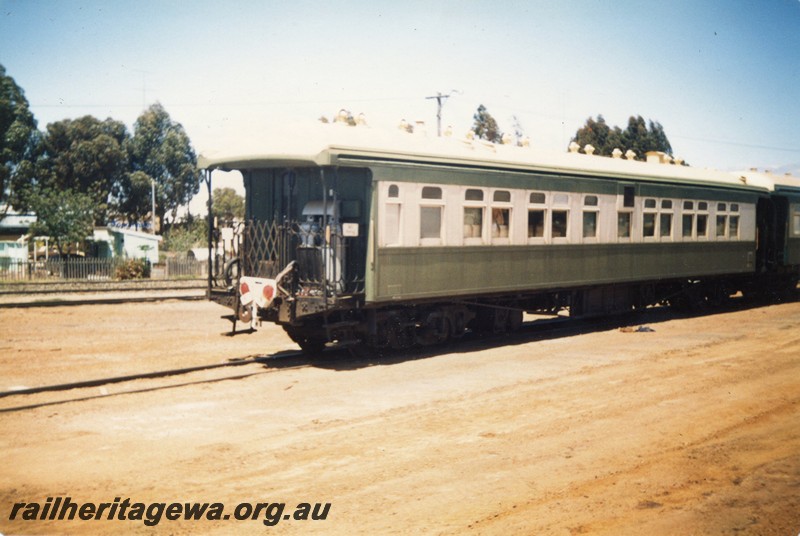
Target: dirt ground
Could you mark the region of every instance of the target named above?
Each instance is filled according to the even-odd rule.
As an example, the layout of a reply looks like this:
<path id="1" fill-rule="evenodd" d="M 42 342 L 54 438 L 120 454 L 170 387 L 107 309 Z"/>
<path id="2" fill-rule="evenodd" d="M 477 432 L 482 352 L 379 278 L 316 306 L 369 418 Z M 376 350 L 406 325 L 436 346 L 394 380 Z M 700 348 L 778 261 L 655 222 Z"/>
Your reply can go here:
<path id="1" fill-rule="evenodd" d="M 0 397 L 0 534 L 120 533 L 211 534 L 255 533 L 304 534 L 799 534 L 800 520 L 800 302 L 686 318 L 655 315 L 629 320 L 634 328 L 643 323 L 653 331 L 604 327 L 581 333 L 531 333 L 490 341 L 464 342 L 437 350 L 356 361 L 341 354 L 281 365 L 280 359 L 171 376 L 37 394 Z M 278 328 L 266 326 L 255 334 L 226 337 L 225 309 L 208 302 L 171 302 L 0 309 L 0 391 L 217 363 L 255 356 L 281 356 L 296 348 Z M 66 496 L 76 503 L 149 503 L 223 502 L 228 520 L 161 520 L 153 527 L 132 519 L 48 521 L 9 519 L 15 503 L 40 503 Z M 263 521 L 280 510 L 263 508 L 256 520 L 235 520 L 237 504 L 286 503 L 274 527 Z M 325 519 L 284 519 L 301 503 L 331 503 Z"/>

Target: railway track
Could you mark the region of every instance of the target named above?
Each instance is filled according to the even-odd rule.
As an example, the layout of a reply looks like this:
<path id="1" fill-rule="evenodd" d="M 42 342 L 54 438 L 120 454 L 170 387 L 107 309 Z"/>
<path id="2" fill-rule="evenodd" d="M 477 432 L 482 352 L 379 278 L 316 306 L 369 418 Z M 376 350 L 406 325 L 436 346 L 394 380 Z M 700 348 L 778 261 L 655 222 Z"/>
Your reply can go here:
<path id="1" fill-rule="evenodd" d="M 86 390 L 95 388 L 100 389 L 100 393 L 57 400 L 33 401 L 22 405 L 0 408 L 2 413 L 88 400 L 109 396 L 140 393 L 189 385 L 247 378 L 252 376 L 314 366 L 349 369 L 378 365 L 384 365 L 434 357 L 452 351 L 467 352 L 514 344 L 521 344 L 606 330 L 661 322 L 693 315 L 675 311 L 667 307 L 655 307 L 644 310 L 606 317 L 575 319 L 560 316 L 525 322 L 517 332 L 493 335 L 468 333 L 460 340 L 446 345 L 425 347 L 360 356 L 351 355 L 345 348 L 327 348 L 321 356 L 308 356 L 299 351 L 282 352 L 275 355 L 231 359 L 226 362 L 138 373 L 4 391 L 0 391 L 0 401 L 57 392 Z M 218 377 L 140 387 L 108 393 L 106 386 L 149 380 L 189 376 L 196 373 L 218 370 L 243 368 L 252 365 L 262 365 L 260 369 L 244 373 L 224 375 Z M 713 312 L 722 312 L 760 306 L 765 303 L 742 299 L 732 301 L 729 306 Z"/>
<path id="2" fill-rule="evenodd" d="M 199 383 L 207 383 L 245 378 L 256 375 L 301 368 L 312 365 L 310 360 L 300 352 L 283 352 L 279 355 L 263 357 L 252 357 L 240 359 L 232 359 L 227 362 L 139 373 L 27 388 L 9 390 L 0 392 L 0 401 L 20 397 L 26 397 L 56 392 L 83 390 L 94 388 L 100 389 L 100 393 L 63 399 L 33 402 L 22 405 L 0 408 L 0 413 L 10 412 L 112 396 L 141 393 L 184 386 Z M 154 380 L 173 377 L 186 377 L 194 373 L 224 369 L 245 367 L 249 365 L 262 365 L 262 369 L 239 374 L 225 375 L 213 378 L 147 386 L 113 392 L 108 392 L 106 386 L 127 383 L 143 380 Z"/>

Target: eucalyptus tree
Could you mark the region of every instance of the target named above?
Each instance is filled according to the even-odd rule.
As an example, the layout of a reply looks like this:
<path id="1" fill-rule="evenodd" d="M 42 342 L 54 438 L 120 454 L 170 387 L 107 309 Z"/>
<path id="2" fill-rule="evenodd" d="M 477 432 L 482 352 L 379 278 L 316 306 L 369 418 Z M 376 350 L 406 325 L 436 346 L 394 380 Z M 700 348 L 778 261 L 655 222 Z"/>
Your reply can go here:
<path id="1" fill-rule="evenodd" d="M 22 88 L 18 86 L 13 78 L 7 75 L 4 66 L 0 63 L 0 203 L 5 209 L 7 203 L 16 204 L 14 198 L 8 199 L 12 182 L 20 182 L 22 178 L 31 176 L 33 166 L 32 162 L 39 139 L 36 121 L 29 108 L 29 104 Z M 4 213 L 0 213 L 1 219 Z"/>
<path id="2" fill-rule="evenodd" d="M 502 139 L 502 134 L 495 119 L 487 110 L 485 106 L 481 104 L 477 110 L 473 117 L 474 122 L 472 130 L 477 138 L 486 140 L 495 143 L 499 143 Z"/>
<path id="3" fill-rule="evenodd" d="M 35 183 L 30 185 L 39 190 L 72 191 L 89 196 L 93 202 L 94 222 L 99 225 L 107 224 L 110 206 L 126 179 L 128 168 L 127 145 L 130 139 L 125 123 L 109 118 L 102 121 L 89 115 L 74 119 L 68 119 L 48 124 L 43 136 L 42 153 L 37 161 Z"/>
<path id="4" fill-rule="evenodd" d="M 571 141 L 578 144 L 582 148 L 589 144 L 595 148 L 594 155 L 611 156 L 615 148 L 625 153 L 629 150 L 634 152 L 637 160 L 643 160 L 648 151 L 657 151 L 672 155 L 672 147 L 661 124 L 653 121 L 646 122 L 641 115 L 630 116 L 625 131 L 617 126 L 612 127 L 608 125 L 602 115 L 598 115 L 596 119 L 589 117 L 583 126 L 577 130 Z"/>
<path id="5" fill-rule="evenodd" d="M 196 154 L 186 133 L 181 124 L 172 120 L 162 104 L 156 103 L 143 112 L 136 121 L 130 145 L 131 172 L 139 173 L 138 186 L 132 185 L 128 192 L 123 192 L 121 198 L 141 195 L 141 185 L 146 178 L 154 183 L 156 206 L 156 215 L 163 227 L 164 217 L 168 211 L 174 221 L 179 207 L 188 203 L 199 190 L 200 174 L 196 166 Z M 132 204 L 141 206 L 141 202 Z"/>

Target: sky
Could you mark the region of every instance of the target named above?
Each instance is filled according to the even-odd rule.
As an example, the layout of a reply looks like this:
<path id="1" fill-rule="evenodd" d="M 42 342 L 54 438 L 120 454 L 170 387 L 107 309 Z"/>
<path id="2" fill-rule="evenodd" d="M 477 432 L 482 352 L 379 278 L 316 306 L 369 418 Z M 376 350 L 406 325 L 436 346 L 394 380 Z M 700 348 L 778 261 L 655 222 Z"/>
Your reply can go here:
<path id="1" fill-rule="evenodd" d="M 331 118 L 342 108 L 365 115 L 372 129 L 395 129 L 401 120 L 425 122 L 430 133 L 436 133 L 436 101 L 425 98 L 444 93 L 443 126 L 452 125 L 456 135 L 468 131 L 478 105 L 484 105 L 503 131 L 513 132 L 515 118 L 535 147 L 562 152 L 587 118 L 602 114 L 608 123 L 624 129 L 631 114 L 661 123 L 676 155 L 694 166 L 734 170 L 757 167 L 800 175 L 800 0 L 648 0 L 392 1 L 160 1 L 0 0 L 0 64 L 24 91 L 41 130 L 50 122 L 90 115 L 124 121 L 131 131 L 138 115 L 156 101 L 185 129 L 198 153 L 212 149 L 221 137 L 238 131 L 315 122 L 322 116 Z"/>

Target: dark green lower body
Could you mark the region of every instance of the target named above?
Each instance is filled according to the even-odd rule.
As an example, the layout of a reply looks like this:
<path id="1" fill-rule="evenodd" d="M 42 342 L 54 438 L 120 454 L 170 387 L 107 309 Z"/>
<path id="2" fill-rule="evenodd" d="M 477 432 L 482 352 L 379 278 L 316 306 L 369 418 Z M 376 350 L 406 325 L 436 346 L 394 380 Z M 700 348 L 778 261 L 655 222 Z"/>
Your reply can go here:
<path id="1" fill-rule="evenodd" d="M 458 247 L 382 248 L 378 250 L 373 295 L 367 297 L 367 302 L 388 302 L 402 300 L 437 299 L 455 296 L 474 296 L 647 281 L 753 273 L 755 269 L 755 244 L 751 242 L 708 242 L 704 243 L 655 243 Z"/>

